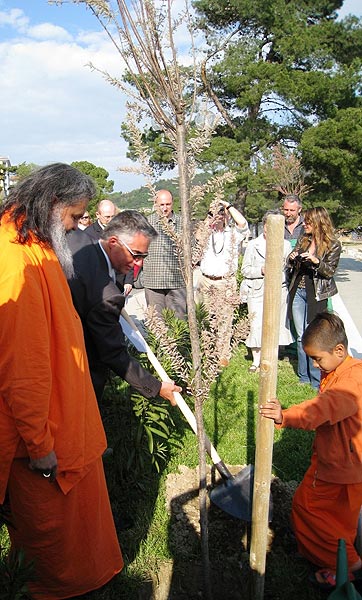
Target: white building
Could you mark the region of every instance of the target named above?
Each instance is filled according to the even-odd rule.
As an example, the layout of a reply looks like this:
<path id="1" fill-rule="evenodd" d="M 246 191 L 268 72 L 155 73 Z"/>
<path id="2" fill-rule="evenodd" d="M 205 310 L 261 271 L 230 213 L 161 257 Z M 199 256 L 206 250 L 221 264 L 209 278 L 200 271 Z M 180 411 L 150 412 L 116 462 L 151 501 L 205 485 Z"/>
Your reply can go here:
<path id="1" fill-rule="evenodd" d="M 10 159 L 7 157 L 0 157 L 0 195 L 4 195 L 7 196 L 9 191 L 10 185 L 10 172 L 8 169 L 11 165 Z"/>

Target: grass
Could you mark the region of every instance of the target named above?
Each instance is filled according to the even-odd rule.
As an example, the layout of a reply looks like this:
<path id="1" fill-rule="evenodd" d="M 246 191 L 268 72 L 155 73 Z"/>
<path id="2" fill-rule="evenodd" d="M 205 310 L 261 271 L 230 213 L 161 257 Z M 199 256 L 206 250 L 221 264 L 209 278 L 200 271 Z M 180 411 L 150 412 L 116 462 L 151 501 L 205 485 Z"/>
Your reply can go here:
<path id="1" fill-rule="evenodd" d="M 173 559 L 176 563 L 178 559 L 169 547 L 169 516 L 165 510 L 165 482 L 168 473 L 177 472 L 180 464 L 193 468 L 198 464 L 196 436 L 186 426 L 183 432 L 181 448 L 174 451 L 161 474 L 152 476 L 141 493 L 142 503 L 135 508 L 134 501 L 138 494 L 134 488 L 125 490 L 125 496 L 131 494 L 133 501 L 133 514 L 136 518 L 136 528 L 121 534 L 121 544 L 127 560 L 126 568 L 118 578 L 121 582 L 121 596 L 113 595 L 112 583 L 108 586 L 108 595 L 104 597 L 111 600 L 116 597 L 132 600 L 143 596 L 140 590 L 147 589 L 163 561 Z M 247 371 L 250 364 L 245 347 L 241 346 L 233 358 L 228 368 L 223 371 L 212 389 L 210 396 L 204 407 L 205 428 L 212 442 L 225 463 L 236 466 L 254 462 L 255 436 L 258 400 L 258 376 Z M 294 430 L 276 430 L 273 460 L 273 474 L 285 481 L 300 481 L 309 463 L 313 434 Z M 308 566 L 303 560 L 294 565 L 293 559 L 279 547 L 268 559 L 268 568 L 271 575 L 268 585 L 271 598 L 283 600 L 295 592 L 295 584 L 301 587 L 299 599 L 319 599 L 320 595 L 306 584 Z M 292 362 L 279 361 L 277 394 L 284 407 L 313 396 L 313 390 L 307 386 L 299 386 Z M 280 585 L 280 581 L 284 581 L 285 593 Z M 112 478 L 112 473 L 107 469 L 108 476 Z M 183 418 L 178 423 L 179 428 Z"/>
<path id="2" fill-rule="evenodd" d="M 258 386 L 259 380 L 258 375 L 248 373 L 247 368 L 250 364 L 247 358 L 246 348 L 241 348 L 233 359 L 228 369 L 223 372 L 212 390 L 212 396 L 205 406 L 205 426 L 223 461 L 232 464 L 246 464 L 254 462 L 256 421 L 258 417 L 259 390 Z M 286 481 L 293 479 L 301 480 L 309 461 L 312 434 L 295 430 L 275 430 L 273 464 L 274 474 Z M 297 378 L 292 364 L 284 361 L 279 361 L 278 373 L 277 396 L 284 407 L 300 402 L 308 397 L 313 397 L 313 390 L 307 386 L 299 386 Z"/>
<path id="3" fill-rule="evenodd" d="M 169 516 L 165 508 L 165 485 L 167 474 L 178 470 L 179 464 L 194 468 L 198 465 L 196 436 L 192 433 L 176 408 L 171 410 L 183 442 L 179 448 L 174 447 L 167 463 L 159 474 L 147 467 L 143 472 L 128 470 L 124 467 L 132 440 L 133 417 L 126 388 L 122 387 L 120 394 L 115 395 L 114 387 L 110 389 L 103 413 L 104 422 L 110 444 L 115 449 L 113 457 L 105 463 L 106 476 L 114 514 L 130 516 L 134 521 L 134 527 L 119 534 L 126 565 L 123 572 L 102 589 L 87 595 L 91 600 L 137 600 L 143 598 L 151 598 L 152 582 L 156 580 L 160 565 L 165 561 L 178 560 L 169 546 Z M 254 463 L 256 421 L 258 417 L 258 376 L 247 371 L 250 364 L 245 347 L 241 345 L 227 368 L 223 370 L 214 386 L 204 408 L 205 427 L 209 437 L 225 463 L 232 465 Z M 283 544 L 278 544 L 267 558 L 266 598 L 285 600 L 293 594 L 300 600 L 319 599 L 320 595 L 307 585 L 308 567 L 304 561 L 295 561 L 288 548 L 283 549 Z M 313 434 L 301 431 L 276 430 L 273 460 L 273 473 L 283 481 L 300 481 L 309 463 Z M 279 361 L 277 394 L 284 408 L 313 396 L 313 390 L 307 386 L 298 386 L 293 364 L 285 361 Z M 241 552 L 241 540 L 236 534 L 234 542 L 230 537 L 230 552 L 236 555 Z M 189 558 L 191 562 L 197 559 L 198 549 L 196 545 Z M 1 535 L 1 545 L 6 544 L 6 535 L 3 528 Z"/>

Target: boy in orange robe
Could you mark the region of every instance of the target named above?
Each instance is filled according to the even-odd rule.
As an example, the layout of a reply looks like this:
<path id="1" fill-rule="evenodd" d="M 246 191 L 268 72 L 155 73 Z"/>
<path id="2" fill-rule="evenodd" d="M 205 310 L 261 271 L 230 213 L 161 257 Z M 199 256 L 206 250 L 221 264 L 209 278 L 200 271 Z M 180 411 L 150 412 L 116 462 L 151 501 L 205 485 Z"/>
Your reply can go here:
<path id="1" fill-rule="evenodd" d="M 15 186 L 0 210 L 0 444 L 0 503 L 9 502 L 11 551 L 23 549 L 27 560 L 34 562 L 33 580 L 28 585 L 33 599 L 56 600 L 77 596 L 102 586 L 122 569 L 123 562 L 114 525 L 103 471 L 102 454 L 107 444 L 89 372 L 80 320 L 73 306 L 66 276 L 71 276 L 72 260 L 65 239 L 66 231 L 75 228 L 95 190 L 92 179 L 72 167 L 59 163 L 38 170 Z"/>
<path id="2" fill-rule="evenodd" d="M 260 406 L 260 413 L 265 417 L 273 419 L 278 428 L 288 427 L 316 431 L 310 465 L 294 496 L 291 517 L 299 552 L 312 563 L 320 567 L 311 577 L 311 582 L 323 589 L 332 589 L 335 585 L 336 562 L 338 539 L 345 539 L 350 580 L 359 579 L 362 575 L 362 562 L 354 545 L 359 514 L 362 502 L 362 361 L 348 356 L 348 343 L 343 323 L 337 315 L 325 312 L 316 316 L 307 328 L 302 339 L 304 351 L 322 371 L 321 385 L 318 396 L 284 410 L 277 399 L 272 399 L 264 406 Z"/>

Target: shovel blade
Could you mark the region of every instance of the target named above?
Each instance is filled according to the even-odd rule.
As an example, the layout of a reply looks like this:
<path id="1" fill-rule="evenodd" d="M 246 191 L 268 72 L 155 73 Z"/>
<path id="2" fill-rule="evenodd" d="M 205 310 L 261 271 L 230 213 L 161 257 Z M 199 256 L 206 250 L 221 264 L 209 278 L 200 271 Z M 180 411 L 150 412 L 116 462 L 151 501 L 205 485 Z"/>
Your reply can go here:
<path id="1" fill-rule="evenodd" d="M 348 570 L 348 564 L 346 548 L 346 544 L 344 539 L 339 539 L 338 542 L 337 558 L 336 581 L 336 589 L 332 591 L 327 600 L 361 600 L 361 596 L 356 590 L 351 581 L 349 581 Z"/>
<path id="2" fill-rule="evenodd" d="M 253 465 L 248 465 L 235 476 L 228 479 L 210 491 L 209 496 L 211 501 L 222 510 L 232 516 L 241 520 L 250 522 L 252 518 L 253 487 L 254 483 L 254 469 Z M 272 518 L 272 499 L 270 496 L 269 513 L 269 523 Z"/>
<path id="3" fill-rule="evenodd" d="M 348 581 L 343 584 L 337 589 L 336 589 L 328 596 L 328 600 L 361 600 L 361 596 L 356 590 L 352 582 Z"/>

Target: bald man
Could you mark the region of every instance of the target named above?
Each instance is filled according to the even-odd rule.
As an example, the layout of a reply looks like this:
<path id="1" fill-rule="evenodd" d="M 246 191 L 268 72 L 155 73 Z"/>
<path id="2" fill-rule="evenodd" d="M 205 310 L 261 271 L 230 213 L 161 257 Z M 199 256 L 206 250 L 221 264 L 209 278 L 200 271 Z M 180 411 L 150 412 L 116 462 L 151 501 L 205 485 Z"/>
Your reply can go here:
<path id="1" fill-rule="evenodd" d="M 93 241 L 98 241 L 103 231 L 110 221 L 116 214 L 116 207 L 112 201 L 105 199 L 99 202 L 96 213 L 96 221 L 91 225 L 87 228 L 86 232 L 88 236 L 92 238 Z"/>
<path id="2" fill-rule="evenodd" d="M 150 215 L 149 222 L 156 230 L 159 235 L 150 243 L 148 255 L 143 264 L 143 281 L 147 306 L 155 306 L 158 313 L 162 314 L 162 310 L 166 308 L 173 310 L 177 318 L 185 319 L 187 314 L 186 301 L 186 291 L 185 282 L 182 274 L 176 249 L 175 243 L 168 233 L 166 227 L 172 227 L 178 235 L 182 235 L 182 224 L 181 217 L 173 212 L 173 198 L 169 190 L 158 190 L 155 201 L 155 212 Z"/>

